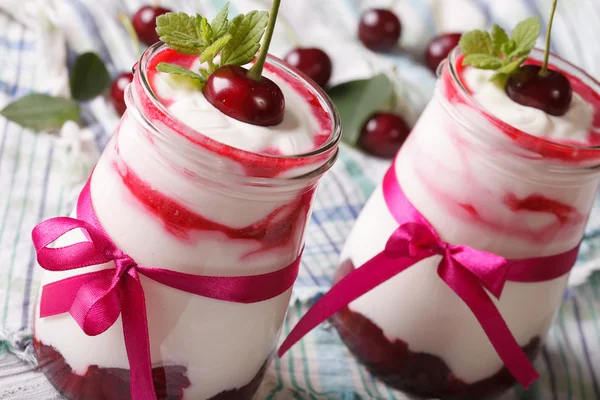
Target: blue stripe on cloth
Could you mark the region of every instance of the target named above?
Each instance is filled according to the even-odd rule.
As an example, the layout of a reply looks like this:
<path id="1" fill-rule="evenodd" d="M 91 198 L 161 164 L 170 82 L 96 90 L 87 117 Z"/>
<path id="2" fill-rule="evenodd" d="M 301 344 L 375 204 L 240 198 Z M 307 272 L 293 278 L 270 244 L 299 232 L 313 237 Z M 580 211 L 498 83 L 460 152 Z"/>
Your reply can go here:
<path id="1" fill-rule="evenodd" d="M 95 19 L 90 12 L 85 4 L 78 0 L 67 0 L 79 14 L 85 23 L 81 25 L 86 27 L 95 41 L 99 48 L 100 56 L 110 69 L 114 69 L 114 63 L 110 51 L 102 38 L 101 32 Z"/>
<path id="2" fill-rule="evenodd" d="M 584 354 L 585 361 L 589 370 L 590 375 L 592 379 L 592 384 L 594 391 L 596 399 L 600 399 L 600 391 L 596 377 L 595 369 L 590 357 L 590 353 L 589 349 L 582 326 L 580 311 L 580 308 L 577 300 L 577 296 L 573 296 L 572 299 L 573 307 L 577 328 L 580 338 L 582 347 Z"/>
<path id="3" fill-rule="evenodd" d="M 555 375 L 551 359 L 546 346 L 542 346 L 542 356 L 547 368 L 553 400 L 557 400 L 556 375 Z"/>
<path id="4" fill-rule="evenodd" d="M 21 331 L 29 327 L 29 323 L 31 299 L 31 291 L 34 268 L 37 266 L 34 247 L 31 245 L 30 257 L 29 264 L 28 262 L 23 298 L 21 324 Z M 43 218 L 46 204 L 46 199 L 48 191 L 48 186 L 54 153 L 54 147 L 51 143 L 48 153 L 44 176 L 42 184 L 41 199 L 37 217 L 37 221 L 39 221 Z"/>

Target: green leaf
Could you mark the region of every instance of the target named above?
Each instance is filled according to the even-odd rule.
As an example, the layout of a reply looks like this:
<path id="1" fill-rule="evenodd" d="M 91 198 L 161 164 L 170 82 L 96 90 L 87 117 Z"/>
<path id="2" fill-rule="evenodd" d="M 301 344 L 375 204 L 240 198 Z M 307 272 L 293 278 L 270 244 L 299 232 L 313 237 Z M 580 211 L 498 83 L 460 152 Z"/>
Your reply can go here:
<path id="1" fill-rule="evenodd" d="M 178 65 L 162 62 L 155 67 L 158 71 L 171 74 L 188 76 L 188 77 L 205 82 L 206 79 L 201 75 L 195 72 L 185 68 Z"/>
<path id="2" fill-rule="evenodd" d="M 199 60 L 203 63 L 208 61 L 212 61 L 216 56 L 231 39 L 233 37 L 227 33 L 226 35 L 217 40 L 204 50 Z"/>
<path id="3" fill-rule="evenodd" d="M 509 40 L 509 39 L 505 31 L 501 27 L 496 24 L 494 24 L 492 29 L 491 38 L 493 46 L 498 54 L 502 53 L 502 48 Z"/>
<path id="4" fill-rule="evenodd" d="M 516 72 L 522 63 L 529 57 L 524 56 L 507 64 L 497 69 L 495 73 L 490 77 L 490 81 L 494 82 L 494 83 L 503 90 L 509 77 Z"/>
<path id="5" fill-rule="evenodd" d="M 392 93 L 392 84 L 386 75 L 380 74 L 370 79 L 350 81 L 333 87 L 327 92 L 335 104 L 340 114 L 343 128 L 343 133 L 342 140 L 347 143 L 353 146 L 356 144 L 361 129 L 366 120 L 375 112 L 380 109 L 389 99 Z"/>
<path id="6" fill-rule="evenodd" d="M 540 34 L 541 27 L 539 17 L 532 17 L 520 22 L 511 33 L 511 38 L 516 44 L 516 48 L 513 57 L 523 56 L 529 53 L 534 46 Z"/>
<path id="7" fill-rule="evenodd" d="M 495 55 L 495 50 L 489 33 L 484 31 L 478 30 L 473 30 L 462 35 L 459 43 L 460 47 L 462 53 L 466 56 L 470 54 L 482 54 Z"/>
<path id="8" fill-rule="evenodd" d="M 268 12 L 260 11 L 252 11 L 239 19 L 236 16 L 230 25 L 228 32 L 232 37 L 223 49 L 221 53 L 221 65 L 243 65 L 252 61 L 260 47 L 260 41 L 265 31 L 268 20 Z"/>
<path id="9" fill-rule="evenodd" d="M 469 54 L 463 59 L 463 64 L 472 66 L 476 68 L 490 70 L 495 70 L 503 66 L 503 60 L 497 57 L 485 54 Z"/>
<path id="10" fill-rule="evenodd" d="M 501 53 L 509 57 L 516 48 L 516 44 L 514 40 L 510 39 L 507 42 L 502 45 L 501 49 Z"/>
<path id="11" fill-rule="evenodd" d="M 181 12 L 179 13 L 167 13 L 158 17 L 156 21 L 157 25 L 156 31 L 162 41 L 166 43 L 171 48 L 183 54 L 193 55 L 197 55 L 201 54 L 205 45 L 203 40 L 201 30 L 198 28 L 202 22 L 198 20 L 199 16 L 191 16 Z"/>
<path id="12" fill-rule="evenodd" d="M 201 35 L 202 39 L 205 45 L 212 43 L 213 37 L 213 32 L 209 23 L 207 19 L 199 16 L 198 17 L 196 17 L 200 19 Z"/>
<path id="13" fill-rule="evenodd" d="M 33 93 L 25 96 L 7 105 L 0 113 L 2 115 L 9 120 L 15 122 L 23 127 L 38 131 L 48 131 L 59 130 L 65 122 L 70 120 L 79 121 L 79 105 L 73 100 L 61 97 L 54 97 L 43 94 L 37 94 Z"/>
<path id="14" fill-rule="evenodd" d="M 229 5 L 228 1 L 221 10 L 216 16 L 211 23 L 211 27 L 214 35 L 214 40 L 216 41 L 227 33 L 229 22 L 228 24 Z"/>
<path id="15" fill-rule="evenodd" d="M 77 100 L 82 101 L 86 101 L 96 97 L 111 85 L 111 78 L 103 62 L 95 53 L 88 52 L 78 56 L 70 73 L 70 88 L 72 97 Z"/>

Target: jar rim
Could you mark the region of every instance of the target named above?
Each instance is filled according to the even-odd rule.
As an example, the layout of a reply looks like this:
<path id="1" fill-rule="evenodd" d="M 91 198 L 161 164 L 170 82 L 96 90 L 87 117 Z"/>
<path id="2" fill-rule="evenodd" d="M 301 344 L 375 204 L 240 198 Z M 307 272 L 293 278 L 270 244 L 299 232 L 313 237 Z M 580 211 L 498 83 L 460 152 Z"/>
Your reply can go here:
<path id="1" fill-rule="evenodd" d="M 235 159 L 246 163 L 253 163 L 258 162 L 279 164 L 288 162 L 316 160 L 323 158 L 322 162 L 315 166 L 315 170 L 294 178 L 301 178 L 306 177 L 314 172 L 323 173 L 322 167 L 331 166 L 333 160 L 337 158 L 337 146 L 341 140 L 342 130 L 341 119 L 338 111 L 333 102 L 322 88 L 301 72 L 293 67 L 288 65 L 282 60 L 269 54 L 267 58 L 267 64 L 294 80 L 302 82 L 317 99 L 319 103 L 331 121 L 331 133 L 325 142 L 315 149 L 305 153 L 287 155 L 263 154 L 241 149 L 215 140 L 190 127 L 180 120 L 174 117 L 160 100 L 154 91 L 149 81 L 147 74 L 149 63 L 153 57 L 169 47 L 162 42 L 157 42 L 144 52 L 135 68 L 145 95 L 150 101 L 153 107 L 155 107 L 162 113 L 169 116 L 187 130 L 195 132 L 193 139 L 175 127 L 171 128 L 192 143 L 212 152 L 219 153 L 225 149 L 230 154 L 235 155 Z M 142 115 L 146 123 L 150 125 L 155 131 L 159 130 L 149 119 Z"/>
<path id="2" fill-rule="evenodd" d="M 457 63 L 462 60 L 460 48 L 456 47 L 450 54 L 446 61 L 438 68 L 438 76 L 442 77 L 446 64 L 450 74 L 452 83 L 460 92 L 462 96 L 476 112 L 504 132 L 506 127 L 510 127 L 511 139 L 528 150 L 552 159 L 559 159 L 572 162 L 593 161 L 600 164 L 600 145 L 591 146 L 557 142 L 528 133 L 505 122 L 488 111 L 478 102 L 474 98 L 470 92 L 463 83 L 457 68 Z M 550 65 L 555 69 L 564 73 L 568 70 L 567 75 L 580 81 L 600 97 L 600 82 L 583 70 L 551 52 L 550 57 Z M 544 51 L 535 47 L 530 54 L 530 59 L 539 60 L 543 58 Z M 568 158 L 558 156 L 570 154 Z M 595 106 L 595 113 L 600 112 Z"/>

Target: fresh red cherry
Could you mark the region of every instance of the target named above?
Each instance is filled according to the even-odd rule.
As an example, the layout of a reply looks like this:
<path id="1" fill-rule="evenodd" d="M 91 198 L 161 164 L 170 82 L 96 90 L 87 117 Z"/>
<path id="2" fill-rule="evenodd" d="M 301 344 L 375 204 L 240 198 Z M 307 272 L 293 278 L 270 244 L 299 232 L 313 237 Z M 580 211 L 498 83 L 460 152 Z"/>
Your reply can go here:
<path id="1" fill-rule="evenodd" d="M 162 15 L 172 11 L 166 8 L 156 6 L 143 6 L 135 13 L 132 19 L 132 24 L 141 42 L 149 46 L 159 41 L 159 37 L 156 31 L 156 18 L 161 15 Z"/>
<path id="2" fill-rule="evenodd" d="M 299 47 L 294 49 L 285 57 L 285 61 L 289 64 L 295 67 L 304 73 L 322 87 L 326 85 L 330 78 L 332 73 L 332 63 L 330 58 L 323 50 L 316 48 L 301 48 Z"/>
<path id="3" fill-rule="evenodd" d="M 448 33 L 436 37 L 430 41 L 425 50 L 425 60 L 426 64 L 431 71 L 435 73 L 439 65 L 459 43 L 462 34 L 458 33 Z"/>
<path id="4" fill-rule="evenodd" d="M 398 17 L 391 11 L 384 9 L 371 9 L 366 11 L 362 14 L 359 26 L 359 38 L 366 47 L 375 51 L 388 51 L 396 47 L 401 34 L 401 23 Z"/>
<path id="5" fill-rule="evenodd" d="M 132 82 L 133 78 L 133 74 L 129 72 L 124 72 L 117 76 L 117 77 L 113 82 L 111 86 L 111 90 L 110 95 L 111 101 L 115 109 L 119 115 L 123 115 L 126 109 L 126 104 L 124 98 L 124 92 L 127 85 Z"/>
<path id="6" fill-rule="evenodd" d="M 393 113 L 374 113 L 366 122 L 361 131 L 358 142 L 359 147 L 368 153 L 383 158 L 393 158 L 406 139 L 411 130 L 402 117 Z"/>
<path id="7" fill-rule="evenodd" d="M 258 80 L 252 79 L 248 74 L 248 70 L 240 66 L 228 65 L 220 68 L 210 75 L 203 88 L 203 92 L 206 98 L 212 105 L 225 114 L 235 119 L 255 125 L 270 126 L 278 124 L 282 121 L 284 116 L 285 102 L 284 96 L 280 88 L 271 80 L 263 76 Z"/>
<path id="8" fill-rule="evenodd" d="M 506 85 L 505 90 L 508 96 L 514 101 L 522 105 L 537 108 L 549 114 L 557 116 L 563 115 L 568 111 L 572 98 L 572 87 L 567 77 L 558 71 L 548 69 L 545 76 L 540 75 L 541 66 L 535 65 L 525 65 L 520 67 L 516 74 L 512 75 L 509 79 Z"/>

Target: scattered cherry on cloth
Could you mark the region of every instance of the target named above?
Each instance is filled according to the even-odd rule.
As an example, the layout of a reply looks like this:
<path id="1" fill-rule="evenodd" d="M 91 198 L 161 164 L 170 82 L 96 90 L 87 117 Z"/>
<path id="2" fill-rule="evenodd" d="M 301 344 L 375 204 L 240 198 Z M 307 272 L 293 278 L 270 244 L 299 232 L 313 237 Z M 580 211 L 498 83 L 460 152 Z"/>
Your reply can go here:
<path id="1" fill-rule="evenodd" d="M 400 20 L 392 11 L 384 9 L 369 9 L 362 14 L 360 21 L 358 35 L 362 43 L 368 48 L 374 51 L 389 51 L 396 47 L 401 34 L 402 28 Z"/>
<path id="2" fill-rule="evenodd" d="M 425 50 L 424 57 L 426 65 L 431 71 L 435 73 L 439 65 L 458 44 L 462 35 L 461 33 L 448 33 L 437 36 L 430 41 Z"/>
<path id="3" fill-rule="evenodd" d="M 379 112 L 372 115 L 366 122 L 361 130 L 358 142 L 359 147 L 368 153 L 383 158 L 393 158 L 404 142 L 410 133 L 410 129 L 408 125 L 400 115 L 393 113 L 383 112 Z"/>
<path id="4" fill-rule="evenodd" d="M 126 104 L 124 98 L 125 93 L 125 89 L 129 83 L 131 83 L 134 77 L 132 73 L 128 72 L 124 72 L 117 76 L 111 85 L 110 96 L 111 101 L 116 111 L 119 115 L 123 115 L 126 109 Z"/>
<path id="5" fill-rule="evenodd" d="M 301 71 L 318 84 L 319 86 L 324 87 L 326 86 L 332 74 L 332 61 L 325 51 L 317 48 L 296 47 L 286 55 L 285 60 L 287 63 Z"/>
<path id="6" fill-rule="evenodd" d="M 132 19 L 132 24 L 140 41 L 149 46 L 159 41 L 159 36 L 156 31 L 156 18 L 161 15 L 171 12 L 171 10 L 163 7 L 146 5 L 140 8 L 134 15 Z"/>

